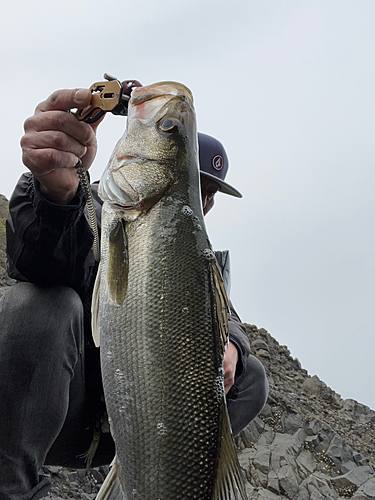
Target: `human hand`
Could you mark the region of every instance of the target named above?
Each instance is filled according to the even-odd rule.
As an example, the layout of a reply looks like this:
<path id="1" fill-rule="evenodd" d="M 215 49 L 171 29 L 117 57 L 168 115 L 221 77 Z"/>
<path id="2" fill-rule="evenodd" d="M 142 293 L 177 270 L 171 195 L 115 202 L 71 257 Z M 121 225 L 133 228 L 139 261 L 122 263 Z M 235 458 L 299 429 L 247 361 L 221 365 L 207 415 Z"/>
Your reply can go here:
<path id="1" fill-rule="evenodd" d="M 233 343 L 229 342 L 228 343 L 225 350 L 223 362 L 224 376 L 224 382 L 225 394 L 227 394 L 234 383 L 235 379 L 236 368 L 238 359 L 238 351 L 236 346 Z"/>
<path id="2" fill-rule="evenodd" d="M 75 89 L 73 90 L 58 90 L 37 106 L 34 115 L 26 120 L 24 125 L 25 135 L 21 138 L 22 156 L 23 162 L 39 181 L 41 194 L 50 201 L 60 204 L 68 204 L 75 196 L 78 186 L 78 177 L 75 166 L 80 157 L 86 171 L 91 165 L 97 152 L 96 129 L 101 120 L 92 125 L 79 120 L 67 111 L 73 108 L 85 108 L 90 104 L 92 95 L 88 89 Z"/>

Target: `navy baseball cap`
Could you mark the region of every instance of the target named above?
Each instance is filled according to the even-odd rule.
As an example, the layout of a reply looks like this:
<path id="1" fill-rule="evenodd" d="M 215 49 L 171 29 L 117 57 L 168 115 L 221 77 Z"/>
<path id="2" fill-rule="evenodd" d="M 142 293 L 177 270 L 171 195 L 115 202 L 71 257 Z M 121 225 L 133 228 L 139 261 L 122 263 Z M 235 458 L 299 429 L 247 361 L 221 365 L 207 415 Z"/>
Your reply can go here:
<path id="1" fill-rule="evenodd" d="M 201 174 L 215 181 L 219 186 L 219 191 L 236 197 L 241 198 L 242 194 L 236 189 L 224 181 L 228 170 L 228 158 L 225 150 L 222 144 L 216 139 L 206 134 L 198 133 L 199 157 L 200 170 Z"/>

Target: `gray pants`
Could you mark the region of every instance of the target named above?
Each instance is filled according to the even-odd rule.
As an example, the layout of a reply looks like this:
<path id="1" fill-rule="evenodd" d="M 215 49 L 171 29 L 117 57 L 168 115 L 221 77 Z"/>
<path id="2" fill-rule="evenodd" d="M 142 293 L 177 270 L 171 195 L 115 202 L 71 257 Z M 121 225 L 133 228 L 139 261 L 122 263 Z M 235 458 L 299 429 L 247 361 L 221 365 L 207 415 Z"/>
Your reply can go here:
<path id="1" fill-rule="evenodd" d="M 85 369 L 100 372 L 99 361 L 91 360 L 87 369 L 83 325 L 83 309 L 81 300 L 76 292 L 66 287 L 41 287 L 28 283 L 18 283 L 7 291 L 0 300 L 0 500 L 38 500 L 48 492 L 50 485 L 49 479 L 38 474 L 43 464 L 85 468 L 85 462 L 76 456 L 83 453 L 90 447 L 96 411 L 85 387 Z M 261 410 L 267 398 L 268 388 L 263 366 L 255 357 L 248 356 L 245 368 L 228 395 L 228 408 L 234 435 L 238 434 Z M 114 444 L 109 434 L 102 434 L 92 467 L 110 463 L 114 455 Z"/>

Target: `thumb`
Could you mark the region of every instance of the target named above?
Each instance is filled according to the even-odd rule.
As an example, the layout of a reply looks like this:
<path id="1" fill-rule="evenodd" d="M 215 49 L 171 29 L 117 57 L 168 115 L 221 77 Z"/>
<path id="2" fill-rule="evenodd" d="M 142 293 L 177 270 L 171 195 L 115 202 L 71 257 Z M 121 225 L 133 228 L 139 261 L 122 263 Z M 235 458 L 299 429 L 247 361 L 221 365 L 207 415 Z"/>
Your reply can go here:
<path id="1" fill-rule="evenodd" d="M 44 101 L 37 106 L 36 112 L 43 112 L 53 110 L 59 110 L 66 111 L 73 108 L 84 108 L 90 105 L 92 97 L 91 91 L 87 89 L 73 89 L 71 90 L 65 89 L 56 91 L 52 94 Z"/>
<path id="2" fill-rule="evenodd" d="M 76 90 L 73 96 L 73 98 L 78 108 L 79 107 L 86 106 L 90 104 L 92 96 L 91 90 L 82 88 Z"/>

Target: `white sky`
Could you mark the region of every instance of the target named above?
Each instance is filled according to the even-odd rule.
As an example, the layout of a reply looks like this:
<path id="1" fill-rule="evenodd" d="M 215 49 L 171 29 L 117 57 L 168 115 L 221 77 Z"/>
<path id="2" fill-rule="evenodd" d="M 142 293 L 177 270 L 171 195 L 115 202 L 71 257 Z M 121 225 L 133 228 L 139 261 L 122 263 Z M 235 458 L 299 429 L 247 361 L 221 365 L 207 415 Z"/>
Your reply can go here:
<path id="1" fill-rule="evenodd" d="M 208 215 L 207 224 L 214 248 L 231 250 L 232 272 L 232 300 L 243 321 L 264 327 L 282 344 L 286 344 L 312 376 L 316 374 L 345 398 L 353 398 L 375 409 L 375 348 L 374 265 L 375 97 L 375 2 L 371 0 L 240 0 L 233 2 L 218 0 L 164 0 L 143 2 L 82 0 L 19 2 L 3 5 L 0 39 L 0 61 L 2 96 L 0 191 L 8 197 L 23 170 L 19 144 L 24 120 L 33 113 L 35 106 L 58 88 L 88 87 L 107 71 L 122 80 L 135 78 L 146 84 L 168 79 L 182 82 L 191 89 L 195 97 L 199 129 L 223 141 L 232 164 L 227 180 L 245 194 L 242 200 L 219 194 L 213 211 Z M 121 117 L 108 116 L 98 132 L 99 152 L 91 176 L 98 179 L 125 125 Z"/>

